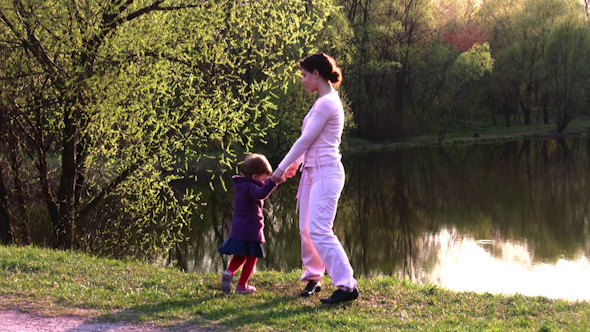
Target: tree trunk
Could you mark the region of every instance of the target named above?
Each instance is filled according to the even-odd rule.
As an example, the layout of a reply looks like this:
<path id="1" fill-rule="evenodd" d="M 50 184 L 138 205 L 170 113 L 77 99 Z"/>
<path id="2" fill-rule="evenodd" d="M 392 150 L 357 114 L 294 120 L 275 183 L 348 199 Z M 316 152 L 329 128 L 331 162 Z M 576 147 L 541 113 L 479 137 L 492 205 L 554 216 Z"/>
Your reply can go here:
<path id="1" fill-rule="evenodd" d="M 529 105 L 522 101 L 520 101 L 522 112 L 523 110 L 524 120 L 524 124 L 526 125 L 530 125 L 531 123 L 531 111 Z"/>
<path id="2" fill-rule="evenodd" d="M 542 102 L 543 124 L 549 124 L 549 120 L 548 103 L 548 94 L 544 92 L 541 98 Z"/>
<path id="3" fill-rule="evenodd" d="M 7 245 L 14 242 L 13 231 L 10 217 L 8 209 L 8 192 L 6 187 L 4 183 L 4 178 L 0 172 L 0 238 L 3 244 Z"/>
<path id="4" fill-rule="evenodd" d="M 12 133 L 9 133 L 9 142 L 10 150 L 9 154 L 11 167 L 13 174 L 14 189 L 16 198 L 22 217 L 22 223 L 24 226 L 21 231 L 23 244 L 27 245 L 31 243 L 30 234 L 30 223 L 26 201 L 26 195 L 20 173 L 21 167 L 21 163 L 16 152 L 17 146 L 16 137 L 13 137 Z"/>
<path id="5" fill-rule="evenodd" d="M 492 121 L 494 127 L 497 126 L 497 122 L 495 114 L 495 111 L 493 111 L 492 113 L 491 111 L 490 117 Z"/>
<path id="6" fill-rule="evenodd" d="M 64 249 L 71 249 L 73 244 L 74 236 L 74 220 L 75 198 L 76 160 L 76 144 L 78 137 L 77 129 L 74 117 L 75 110 L 66 110 L 64 117 L 64 136 L 62 144 L 62 173 L 60 181 L 60 187 L 58 195 L 59 208 L 57 220 L 53 220 L 57 236 L 57 248 Z"/>
<path id="7" fill-rule="evenodd" d="M 406 94 L 406 73 L 404 69 L 396 75 L 395 80 L 394 96 L 393 115 L 389 117 L 391 122 L 398 122 L 396 123 L 388 123 L 385 127 L 392 128 L 398 128 L 397 132 L 387 134 L 387 138 L 388 137 L 394 140 L 398 140 L 402 138 L 405 134 L 403 133 L 404 129 L 404 102 Z"/>
<path id="8" fill-rule="evenodd" d="M 9 213 L 8 204 L 8 191 L 5 185 L 4 180 L 3 171 L 4 170 L 0 169 L 0 239 L 3 244 L 9 244 L 13 242 L 13 234 L 11 222 Z M 0 142 L 3 143 L 2 136 L 8 135 L 7 125 L 5 115 L 6 110 L 3 106 L 0 110 L 0 136 Z"/>

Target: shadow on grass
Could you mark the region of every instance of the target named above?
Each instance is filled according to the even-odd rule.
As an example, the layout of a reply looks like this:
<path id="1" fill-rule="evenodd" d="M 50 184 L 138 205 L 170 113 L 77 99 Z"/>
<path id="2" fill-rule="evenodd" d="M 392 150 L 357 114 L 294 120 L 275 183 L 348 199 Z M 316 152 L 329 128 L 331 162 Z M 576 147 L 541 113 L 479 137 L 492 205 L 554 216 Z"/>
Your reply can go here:
<path id="1" fill-rule="evenodd" d="M 252 325 L 267 326 L 274 330 L 283 330 L 293 326 L 298 330 L 317 329 L 316 323 L 318 319 L 327 319 L 325 314 L 317 315 L 322 312 L 339 310 L 347 307 L 340 305 L 323 305 L 319 303 L 320 296 L 312 299 L 303 299 L 296 294 L 290 295 L 272 293 L 267 291 L 256 294 L 226 294 L 216 289 L 209 288 L 200 296 L 184 300 L 173 300 L 156 303 L 135 306 L 95 318 L 94 322 L 108 321 L 117 322 L 123 321 L 132 322 L 159 322 L 166 326 L 160 330 L 165 331 L 203 331 L 211 329 L 241 329 Z"/>

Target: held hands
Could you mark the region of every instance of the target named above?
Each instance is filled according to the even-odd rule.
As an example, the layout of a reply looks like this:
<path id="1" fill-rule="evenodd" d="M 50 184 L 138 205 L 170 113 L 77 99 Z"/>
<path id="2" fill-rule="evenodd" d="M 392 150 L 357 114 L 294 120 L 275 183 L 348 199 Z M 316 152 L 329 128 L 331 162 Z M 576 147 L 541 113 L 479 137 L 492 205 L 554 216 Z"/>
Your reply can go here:
<path id="1" fill-rule="evenodd" d="M 297 169 L 299 165 L 295 163 L 288 167 L 286 171 L 284 171 L 278 168 L 272 173 L 271 177 L 271 181 L 272 181 L 276 184 L 280 184 L 286 181 L 286 179 L 290 178 L 296 175 Z"/>
<path id="2" fill-rule="evenodd" d="M 286 178 L 283 171 L 279 169 L 278 169 L 274 171 L 271 176 L 271 181 L 278 185 L 286 181 Z"/>
<path id="3" fill-rule="evenodd" d="M 296 175 L 298 167 L 298 164 L 294 163 L 295 164 L 290 165 L 285 172 L 285 174 L 284 174 L 286 178 L 290 178 Z"/>

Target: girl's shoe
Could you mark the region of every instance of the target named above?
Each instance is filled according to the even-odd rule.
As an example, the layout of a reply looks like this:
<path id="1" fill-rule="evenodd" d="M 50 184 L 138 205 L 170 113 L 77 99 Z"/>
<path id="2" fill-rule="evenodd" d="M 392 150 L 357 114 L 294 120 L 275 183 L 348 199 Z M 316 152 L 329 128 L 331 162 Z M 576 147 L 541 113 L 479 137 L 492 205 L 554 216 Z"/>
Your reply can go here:
<path id="1" fill-rule="evenodd" d="M 227 271 L 224 271 L 222 275 L 221 286 L 221 290 L 226 293 L 230 293 L 232 290 L 232 286 L 233 274 L 230 272 L 226 270 Z"/>
<path id="2" fill-rule="evenodd" d="M 236 293 L 242 294 L 246 294 L 256 292 L 256 288 L 254 286 L 246 285 L 245 286 L 241 285 L 237 285 L 236 288 Z"/>

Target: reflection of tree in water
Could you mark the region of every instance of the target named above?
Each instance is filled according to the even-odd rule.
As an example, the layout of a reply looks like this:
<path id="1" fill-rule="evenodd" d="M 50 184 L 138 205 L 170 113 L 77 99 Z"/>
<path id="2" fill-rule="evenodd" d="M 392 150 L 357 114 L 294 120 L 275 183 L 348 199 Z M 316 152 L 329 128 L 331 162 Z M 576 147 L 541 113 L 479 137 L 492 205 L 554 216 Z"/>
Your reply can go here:
<path id="1" fill-rule="evenodd" d="M 412 231 L 408 223 L 409 208 L 408 185 L 408 179 L 405 175 L 406 169 L 402 163 L 395 162 L 396 154 L 385 156 L 378 154 L 368 154 L 360 158 L 356 157 L 346 160 L 347 181 L 343 195 L 340 202 L 335 228 L 350 255 L 355 270 L 360 273 L 369 274 L 374 272 L 392 274 L 396 271 L 398 266 L 403 265 L 404 274 L 412 269 L 410 257 L 413 249 L 412 236 Z"/>
<path id="2" fill-rule="evenodd" d="M 346 158 L 347 182 L 339 210 L 336 227 L 345 223 L 345 243 L 357 270 L 363 273 L 375 273 L 400 274 L 413 279 L 436 264 L 440 243 L 435 235 L 444 229 L 457 229 L 451 236 L 478 239 L 494 239 L 500 242 L 523 243 L 530 251 L 531 257 L 537 261 L 553 261 L 563 256 L 574 258 L 584 250 L 588 256 L 588 203 L 590 196 L 588 181 L 588 140 L 572 139 L 567 144 L 563 141 L 530 141 L 438 148 L 424 148 L 362 155 Z M 494 257 L 503 255 L 500 247 L 485 246 Z"/>
<path id="3" fill-rule="evenodd" d="M 576 228 L 584 225 L 583 221 L 587 213 L 587 204 L 589 196 L 582 191 L 579 185 L 586 182 L 586 175 L 578 173 L 578 168 L 589 165 L 579 157 L 587 158 L 584 152 L 572 150 L 564 141 L 549 141 L 545 140 L 503 143 L 479 147 L 485 151 L 485 164 L 481 165 L 476 158 L 471 162 L 472 168 L 486 171 L 479 179 L 474 172 L 469 181 L 484 189 L 479 195 L 477 210 L 489 217 L 489 237 L 498 234 L 501 240 L 526 243 L 533 258 L 537 260 L 556 260 L 562 253 L 579 254 L 581 242 L 570 238 L 576 234 L 584 234 Z M 571 147 L 580 146 L 577 140 L 572 140 Z M 486 233 L 476 234 L 485 237 Z"/>
<path id="4" fill-rule="evenodd" d="M 463 238 L 495 240 L 499 243 L 509 242 L 527 247 L 534 262 L 554 261 L 562 257 L 575 258 L 583 252 L 590 256 L 588 211 L 590 198 L 590 144 L 585 139 L 570 139 L 566 141 L 526 141 L 437 148 L 422 148 L 347 156 L 343 160 L 346 170 L 346 184 L 340 201 L 334 228 L 358 274 L 379 274 L 397 275 L 419 280 L 439 264 L 442 241 L 458 242 Z M 210 191 L 208 175 L 199 176 L 199 182 L 183 185 L 203 191 L 202 202 L 206 204 L 193 219 L 190 240 L 177 250 L 186 255 L 185 264 L 189 269 L 221 271 L 228 261 L 215 251 L 227 235 L 231 218 L 233 194 L 229 173 L 226 180 L 229 189 L 226 193 L 216 180 L 216 191 Z M 279 186 L 266 203 L 266 258 L 258 262 L 258 268 L 289 269 L 301 267 L 298 217 L 295 213 L 298 176 Z M 504 255 L 500 246 L 484 246 L 495 258 Z"/>

